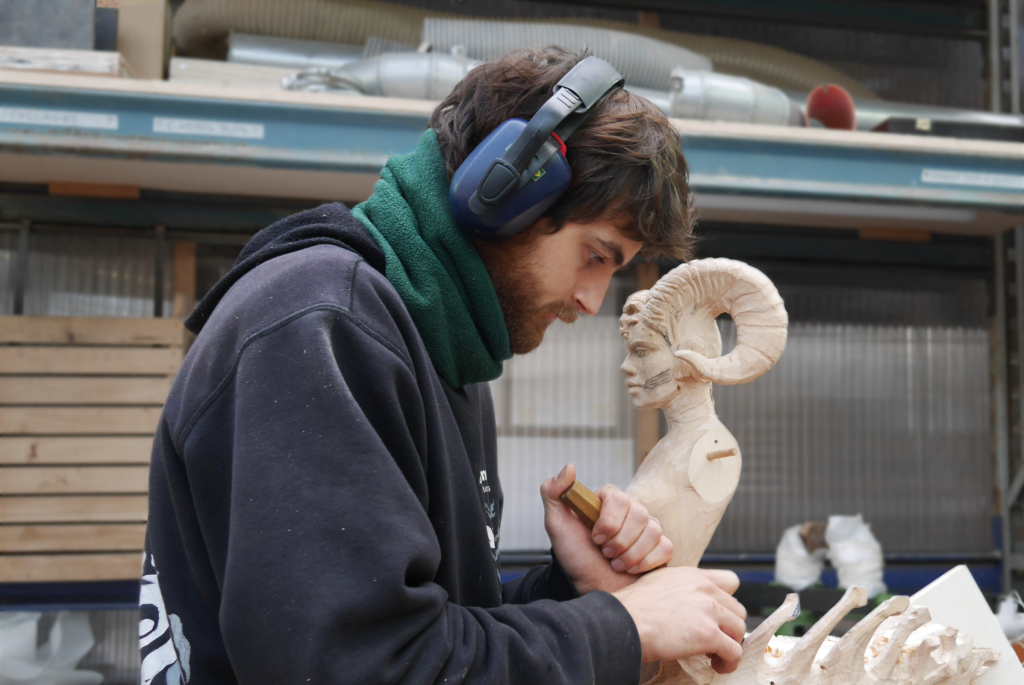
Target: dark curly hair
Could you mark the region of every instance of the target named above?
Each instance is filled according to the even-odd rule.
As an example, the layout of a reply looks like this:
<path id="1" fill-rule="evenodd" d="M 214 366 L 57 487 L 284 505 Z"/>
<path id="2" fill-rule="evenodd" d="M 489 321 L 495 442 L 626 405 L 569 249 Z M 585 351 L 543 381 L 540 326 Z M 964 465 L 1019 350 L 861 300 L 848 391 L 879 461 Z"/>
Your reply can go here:
<path id="1" fill-rule="evenodd" d="M 649 101 L 622 89 L 612 94 L 568 140 L 566 156 L 572 170 L 572 183 L 567 191 L 546 213 L 555 232 L 571 221 L 582 223 L 611 218 L 626 236 L 643 243 L 641 257 L 685 260 L 691 256 L 694 216 L 688 185 L 688 170 L 680 145 L 680 136 L 664 114 Z M 473 149 L 500 124 L 510 118 L 530 119 L 550 96 L 556 83 L 575 65 L 590 54 L 586 51 L 574 54 L 555 48 L 517 50 L 500 59 L 474 68 L 433 112 L 429 126 L 435 130 L 450 178 Z"/>

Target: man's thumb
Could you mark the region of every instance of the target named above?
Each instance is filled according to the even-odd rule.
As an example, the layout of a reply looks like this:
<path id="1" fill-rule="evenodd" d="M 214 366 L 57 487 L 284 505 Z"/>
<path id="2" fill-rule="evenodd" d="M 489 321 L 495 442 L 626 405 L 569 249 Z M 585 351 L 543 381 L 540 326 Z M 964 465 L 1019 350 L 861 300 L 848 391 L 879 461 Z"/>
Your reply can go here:
<path id="1" fill-rule="evenodd" d="M 541 486 L 541 493 L 546 505 L 553 504 L 560 504 L 560 496 L 571 487 L 576 478 L 576 470 L 574 464 L 567 464 L 558 475 L 545 481 Z"/>

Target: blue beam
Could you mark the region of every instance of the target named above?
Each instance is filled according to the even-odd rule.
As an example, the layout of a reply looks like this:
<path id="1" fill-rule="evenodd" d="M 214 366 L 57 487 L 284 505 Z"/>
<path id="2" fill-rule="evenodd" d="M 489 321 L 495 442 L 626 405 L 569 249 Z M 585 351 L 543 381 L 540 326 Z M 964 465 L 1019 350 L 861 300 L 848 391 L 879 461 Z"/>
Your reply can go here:
<path id="1" fill-rule="evenodd" d="M 697 192 L 823 200 L 907 203 L 936 206 L 985 208 L 1014 213 L 1024 213 L 1024 145 L 1006 144 L 1008 150 L 1018 148 L 1016 156 L 997 157 L 968 155 L 926 150 L 891 149 L 807 142 L 777 141 L 684 133 L 683 146 L 691 172 L 691 182 Z M 886 134 L 862 134 L 877 139 Z"/>
<path id="2" fill-rule="evenodd" d="M 288 104 L 143 93 L 0 85 L 0 151 L 52 154 L 68 153 L 89 156 L 333 171 L 378 172 L 390 154 L 411 151 L 427 123 L 427 116 L 399 112 L 350 110 Z"/>
<path id="3" fill-rule="evenodd" d="M 428 106 L 397 107 L 395 101 L 364 99 L 359 107 L 338 105 L 338 97 L 318 101 L 308 96 L 261 101 L 255 99 L 203 97 L 183 94 L 180 86 L 163 84 L 149 92 L 22 83 L 0 83 L 0 153 L 48 154 L 299 170 L 376 174 L 390 154 L 411 151 L 428 121 Z M 1024 146 L 1008 143 L 958 146 L 939 139 L 908 145 L 906 137 L 838 132 L 830 137 L 816 131 L 763 129 L 680 121 L 694 191 L 699 193 L 977 208 L 1024 215 Z"/>

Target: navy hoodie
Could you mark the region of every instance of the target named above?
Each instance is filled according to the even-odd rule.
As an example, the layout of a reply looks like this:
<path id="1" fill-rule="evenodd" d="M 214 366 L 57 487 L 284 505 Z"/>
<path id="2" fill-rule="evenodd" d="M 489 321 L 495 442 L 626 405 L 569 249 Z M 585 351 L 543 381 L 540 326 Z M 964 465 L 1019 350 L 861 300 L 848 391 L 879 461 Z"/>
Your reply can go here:
<path id="1" fill-rule="evenodd" d="M 143 682 L 205 684 L 348 683 L 589 683 L 634 685 L 640 678 L 640 644 L 635 624 L 612 595 L 594 591 L 580 598 L 557 561 L 502 585 L 496 558 L 503 499 L 497 475 L 495 417 L 486 383 L 452 390 L 440 380 L 400 297 L 384 276 L 384 257 L 372 238 L 341 204 L 330 204 L 289 217 L 254 236 L 231 272 L 205 297 L 186 324 L 199 333 L 173 385 L 155 436 L 150 479 L 150 508 L 140 603 Z"/>

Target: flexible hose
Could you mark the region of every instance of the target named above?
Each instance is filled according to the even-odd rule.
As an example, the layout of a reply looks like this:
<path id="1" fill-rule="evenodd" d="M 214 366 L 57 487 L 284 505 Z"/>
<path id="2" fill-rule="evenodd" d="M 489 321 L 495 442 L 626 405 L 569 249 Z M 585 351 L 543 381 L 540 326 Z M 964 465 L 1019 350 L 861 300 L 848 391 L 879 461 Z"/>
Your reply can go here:
<path id="1" fill-rule="evenodd" d="M 227 34 L 237 32 L 362 45 L 370 36 L 417 45 L 422 41 L 425 19 L 473 19 L 455 14 L 362 0 L 187 0 L 174 16 L 173 33 L 177 45 L 186 53 L 199 56 L 222 55 Z M 836 83 L 858 99 L 877 99 L 870 91 L 852 78 L 819 62 L 781 49 L 741 40 L 696 35 L 658 29 L 650 29 L 622 22 L 580 18 L 516 22 L 523 23 L 601 28 L 642 36 L 674 45 L 710 58 L 716 71 L 744 77 L 785 90 L 808 91 L 823 83 Z"/>
<path id="2" fill-rule="evenodd" d="M 672 68 L 679 67 L 693 71 L 709 71 L 713 68 L 709 59 L 689 50 L 661 41 L 616 30 L 564 24 L 426 18 L 423 27 L 423 40 L 431 44 L 436 50 L 447 51 L 458 45 L 464 46 L 467 56 L 484 61 L 493 61 L 524 45 L 543 46 L 553 45 L 572 52 L 588 48 L 615 66 L 628 84 L 665 91 L 670 87 Z"/>
<path id="3" fill-rule="evenodd" d="M 708 57 L 714 66 L 714 71 L 747 78 L 786 91 L 797 91 L 808 92 L 820 84 L 830 83 L 841 86 L 855 98 L 869 100 L 878 100 L 877 96 L 859 82 L 842 72 L 815 60 L 775 47 L 743 40 L 693 34 L 650 28 L 603 20 L 581 19 L 572 22 L 597 27 L 614 28 L 674 44 Z"/>
<path id="4" fill-rule="evenodd" d="M 232 32 L 363 45 L 370 36 L 403 43 L 420 44 L 423 22 L 427 16 L 456 16 L 362 0 L 347 1 L 333 0 L 188 0 L 178 9 L 173 22 L 173 35 L 178 47 L 187 53 L 202 55 L 221 52 L 227 36 Z"/>

